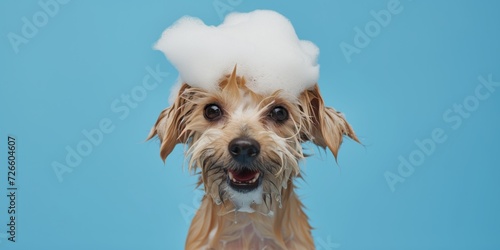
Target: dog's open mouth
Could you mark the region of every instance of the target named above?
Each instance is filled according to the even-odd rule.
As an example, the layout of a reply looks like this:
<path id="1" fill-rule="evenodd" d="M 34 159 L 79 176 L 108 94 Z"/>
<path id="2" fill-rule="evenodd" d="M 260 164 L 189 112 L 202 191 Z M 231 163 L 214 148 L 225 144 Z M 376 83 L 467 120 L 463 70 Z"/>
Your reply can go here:
<path id="1" fill-rule="evenodd" d="M 237 170 L 228 170 L 228 181 L 230 186 L 236 190 L 242 192 L 247 192 L 252 190 L 258 187 L 260 183 L 261 172 L 252 170 L 246 169 L 235 171 Z"/>

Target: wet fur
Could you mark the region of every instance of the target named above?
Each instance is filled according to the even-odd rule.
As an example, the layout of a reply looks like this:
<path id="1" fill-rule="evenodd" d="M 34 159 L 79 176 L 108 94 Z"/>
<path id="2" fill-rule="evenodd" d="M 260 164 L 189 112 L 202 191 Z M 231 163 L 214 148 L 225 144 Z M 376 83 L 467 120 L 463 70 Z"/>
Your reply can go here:
<path id="1" fill-rule="evenodd" d="M 315 249 L 308 218 L 303 211 L 303 206 L 294 191 L 293 179 L 300 174 L 299 163 L 305 156 L 302 150 L 302 142 L 311 141 L 320 147 L 328 148 L 336 157 L 344 134 L 357 141 L 358 140 L 351 127 L 340 113 L 329 107 L 325 107 L 317 85 L 310 89 L 303 91 L 299 97 L 289 97 L 281 90 L 267 96 L 257 94 L 248 88 L 244 78 L 236 76 L 236 67 L 232 74 L 224 77 L 216 91 L 208 91 L 192 87 L 185 83 L 181 86 L 176 99 L 172 106 L 162 111 L 148 138 L 158 137 L 161 141 L 160 156 L 164 160 L 178 143 L 188 144 L 189 168 L 195 172 L 201 172 L 199 184 L 204 187 L 205 195 L 190 227 L 185 249 Z M 262 204 L 252 204 L 253 213 L 238 212 L 239 208 L 231 201 L 234 195 L 227 183 L 227 169 L 240 167 L 232 159 L 226 148 L 231 139 L 245 135 L 261 143 L 261 152 L 256 160 L 250 167 L 263 172 L 262 185 Z M 224 118 L 215 122 L 206 121 L 203 112 L 205 105 L 217 103 L 223 110 Z M 285 107 L 289 113 L 289 119 L 280 125 L 268 117 L 270 109 L 278 105 Z"/>

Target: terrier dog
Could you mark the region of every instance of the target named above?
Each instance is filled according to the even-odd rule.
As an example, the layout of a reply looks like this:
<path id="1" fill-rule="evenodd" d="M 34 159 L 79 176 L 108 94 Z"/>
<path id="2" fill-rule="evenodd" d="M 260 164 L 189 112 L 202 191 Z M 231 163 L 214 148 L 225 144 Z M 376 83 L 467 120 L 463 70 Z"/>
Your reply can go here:
<path id="1" fill-rule="evenodd" d="M 336 158 L 344 134 L 358 142 L 355 133 L 342 114 L 329 107 L 325 107 L 317 84 L 313 87 L 305 90 L 297 97 L 286 96 L 285 91 L 279 90 L 267 96 L 255 93 L 246 86 L 245 77 L 236 75 L 236 66 L 231 74 L 224 76 L 218 85 L 218 91 L 209 91 L 191 86 L 187 83 L 183 83 L 172 106 L 162 111 L 147 139 L 157 136 L 161 142 L 160 156 L 164 161 L 177 143 L 184 143 L 188 145 L 189 169 L 200 173 L 198 185 L 204 187 L 205 195 L 190 227 L 186 243 L 186 249 L 314 249 L 314 244 L 309 223 L 301 202 L 294 191 L 293 179 L 300 176 L 299 162 L 305 157 L 301 143 L 310 141 L 323 148 L 328 148 Z"/>

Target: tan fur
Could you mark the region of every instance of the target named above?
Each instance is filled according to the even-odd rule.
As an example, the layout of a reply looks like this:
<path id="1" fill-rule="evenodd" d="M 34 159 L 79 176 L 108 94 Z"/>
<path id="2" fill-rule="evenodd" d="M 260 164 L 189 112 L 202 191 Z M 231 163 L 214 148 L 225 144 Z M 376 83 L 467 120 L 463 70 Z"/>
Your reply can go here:
<path id="1" fill-rule="evenodd" d="M 188 143 L 189 168 L 195 172 L 200 171 L 200 182 L 206 193 L 190 227 L 185 249 L 314 249 L 314 244 L 311 234 L 311 227 L 303 210 L 303 206 L 294 191 L 293 178 L 300 175 L 299 163 L 304 157 L 301 144 L 309 140 L 324 148 L 328 148 L 336 157 L 344 134 L 358 142 L 354 132 L 343 116 L 332 108 L 325 107 L 317 85 L 313 88 L 305 91 L 297 98 L 292 98 L 279 91 L 267 96 L 260 95 L 252 91 L 246 86 L 244 78 L 236 75 L 236 67 L 231 75 L 225 76 L 220 82 L 218 91 L 210 92 L 183 84 L 173 105 L 161 112 L 157 122 L 149 134 L 148 139 L 158 136 L 161 142 L 160 157 L 165 160 L 177 143 Z M 262 187 L 262 203 L 255 202 L 250 205 L 254 213 L 238 212 L 239 208 L 233 201 L 232 195 L 226 182 L 227 177 L 226 170 L 235 164 L 227 151 L 228 143 L 233 139 L 242 136 L 253 138 L 261 144 L 260 156 L 252 166 L 263 174 Z M 217 104 L 222 108 L 224 116 L 219 121 L 207 121 L 203 115 L 204 107 L 209 104 Z M 288 110 L 290 118 L 282 124 L 275 123 L 268 116 L 270 109 L 278 105 L 284 107 Z"/>

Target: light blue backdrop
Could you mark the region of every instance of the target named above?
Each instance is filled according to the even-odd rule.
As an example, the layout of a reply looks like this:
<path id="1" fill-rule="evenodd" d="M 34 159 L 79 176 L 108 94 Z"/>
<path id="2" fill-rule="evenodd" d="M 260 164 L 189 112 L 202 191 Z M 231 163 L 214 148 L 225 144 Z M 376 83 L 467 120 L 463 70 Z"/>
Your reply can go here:
<path id="1" fill-rule="evenodd" d="M 46 250 L 69 249 L 182 249 L 189 224 L 202 193 L 194 190 L 196 180 L 183 166 L 183 146 L 178 146 L 164 165 L 159 156 L 158 142 L 143 142 L 161 110 L 167 106 L 169 91 L 178 74 L 160 52 L 151 49 L 163 30 L 183 15 L 197 16 L 209 24 L 220 24 L 222 16 L 231 10 L 243 12 L 259 9 L 274 9 L 290 18 L 300 38 L 313 41 L 320 49 L 321 76 L 319 83 L 327 104 L 345 113 L 364 145 L 347 140 L 340 151 L 337 165 L 331 154 L 311 147 L 316 153 L 302 165 L 306 180 L 299 182 L 301 197 L 306 205 L 318 249 L 500 249 L 500 166 L 498 162 L 500 129 L 500 5 L 498 1 L 412 1 L 408 0 L 346 1 L 250 1 L 246 0 L 184 1 L 40 1 L 1 1 L 0 9 L 0 249 Z M 17 141 L 17 163 L 16 244 L 7 240 L 7 135 L 15 136 Z M 57 176 L 53 167 L 69 171 Z M 73 155 L 72 150 L 80 150 L 80 157 Z"/>

